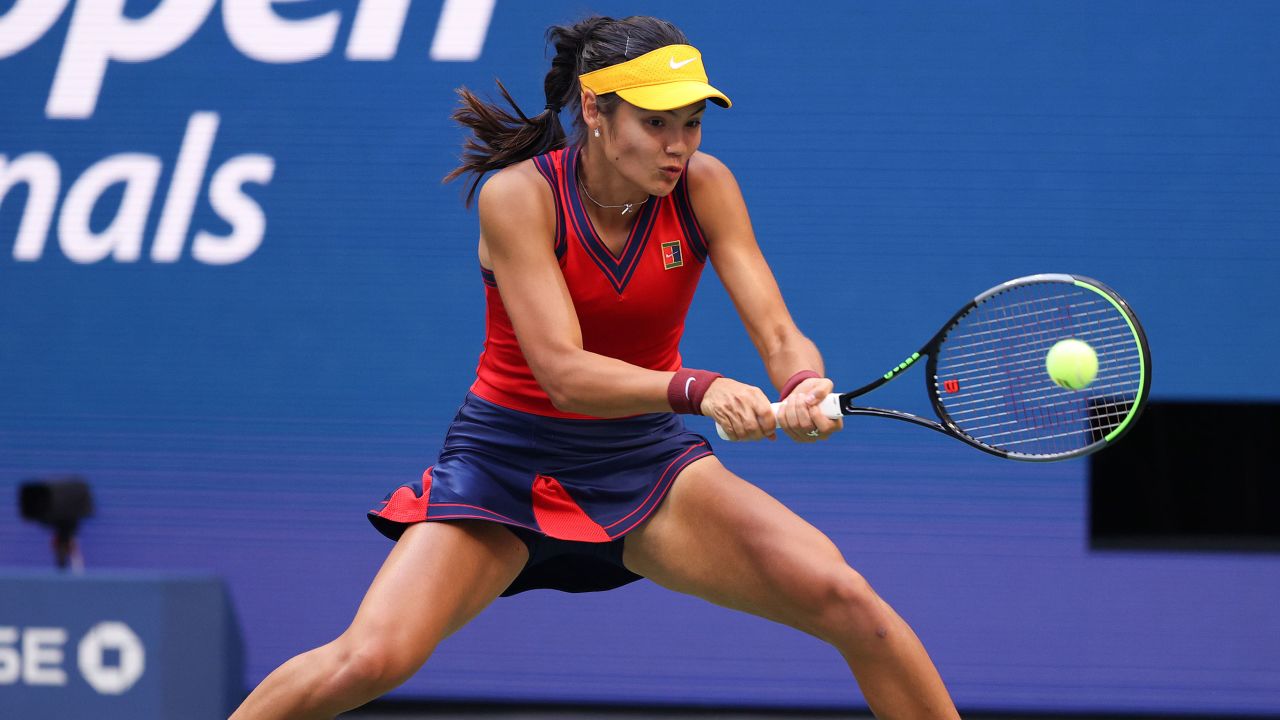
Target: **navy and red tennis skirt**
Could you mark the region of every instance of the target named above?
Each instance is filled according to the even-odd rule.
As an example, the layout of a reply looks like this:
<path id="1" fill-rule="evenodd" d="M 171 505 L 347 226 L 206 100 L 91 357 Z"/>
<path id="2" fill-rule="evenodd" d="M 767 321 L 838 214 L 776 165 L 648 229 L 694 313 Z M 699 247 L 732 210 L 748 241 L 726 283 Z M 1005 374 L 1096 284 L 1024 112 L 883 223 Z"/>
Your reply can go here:
<path id="1" fill-rule="evenodd" d="M 528 545 L 530 558 L 524 569 L 503 596 L 541 587 L 572 592 L 608 590 L 640 578 L 622 565 L 622 538 L 656 510 L 678 474 L 691 463 L 714 452 L 706 438 L 685 429 L 682 418 L 672 413 L 655 413 L 620 419 L 584 420 L 545 417 L 506 408 L 469 393 L 449 429 L 437 463 L 425 471 L 421 481 L 397 487 L 368 518 L 388 538 L 397 539 L 409 525 L 420 522 L 477 519 L 503 523 Z"/>

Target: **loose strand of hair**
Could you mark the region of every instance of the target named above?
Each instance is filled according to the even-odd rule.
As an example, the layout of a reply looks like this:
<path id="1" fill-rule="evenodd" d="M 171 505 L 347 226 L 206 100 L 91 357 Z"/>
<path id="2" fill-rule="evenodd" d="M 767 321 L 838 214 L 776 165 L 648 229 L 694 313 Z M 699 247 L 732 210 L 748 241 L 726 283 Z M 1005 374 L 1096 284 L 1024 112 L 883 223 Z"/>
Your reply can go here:
<path id="1" fill-rule="evenodd" d="M 559 119 L 559 113 L 549 108 L 532 118 L 524 113 L 500 80 L 496 82 L 502 97 L 510 107 L 510 111 L 493 102 L 484 101 L 464 87 L 457 90 L 461 103 L 452 115 L 452 119 L 472 132 L 464 141 L 460 165 L 443 178 L 443 182 L 447 183 L 469 174 L 475 175 L 465 199 L 465 207 L 470 207 L 481 182 L 486 174 L 565 146 L 568 139 Z"/>

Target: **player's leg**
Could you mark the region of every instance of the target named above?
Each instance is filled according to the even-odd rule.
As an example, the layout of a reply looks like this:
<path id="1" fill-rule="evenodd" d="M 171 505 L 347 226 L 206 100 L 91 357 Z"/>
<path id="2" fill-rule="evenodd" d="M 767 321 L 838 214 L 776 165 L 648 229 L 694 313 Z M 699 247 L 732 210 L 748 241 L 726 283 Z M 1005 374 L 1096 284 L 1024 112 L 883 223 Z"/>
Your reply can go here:
<path id="1" fill-rule="evenodd" d="M 498 596 L 520 572 L 529 556 L 523 543 L 501 525 L 484 521 L 423 522 L 409 527 L 397 542 L 367 592 L 350 627 L 332 642 L 291 659 L 269 675 L 232 716 L 232 720 L 271 718 L 327 718 L 363 704 L 401 684 L 420 668 L 440 641 L 464 625 Z"/>
<path id="2" fill-rule="evenodd" d="M 772 497 L 726 470 L 713 456 L 686 467 L 653 517 L 626 537 L 624 561 L 628 568 L 664 586 L 795 627 L 833 644 L 847 660 L 872 710 L 881 718 L 958 718 L 956 710 L 921 642 L 912 630 L 847 563 L 831 541 Z"/>

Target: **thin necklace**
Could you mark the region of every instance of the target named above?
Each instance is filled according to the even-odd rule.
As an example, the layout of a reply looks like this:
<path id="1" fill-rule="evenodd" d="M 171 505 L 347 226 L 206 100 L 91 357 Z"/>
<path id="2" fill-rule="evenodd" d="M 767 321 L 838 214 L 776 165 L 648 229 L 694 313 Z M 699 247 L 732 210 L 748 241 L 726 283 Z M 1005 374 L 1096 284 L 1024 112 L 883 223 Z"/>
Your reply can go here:
<path id="1" fill-rule="evenodd" d="M 585 196 L 599 207 L 603 209 L 613 209 L 622 208 L 620 215 L 626 215 L 634 208 L 647 203 L 649 196 L 637 203 L 626 203 L 618 205 L 609 205 L 603 204 L 596 200 L 586 191 L 585 187 L 580 178 L 575 178 L 580 189 Z"/>

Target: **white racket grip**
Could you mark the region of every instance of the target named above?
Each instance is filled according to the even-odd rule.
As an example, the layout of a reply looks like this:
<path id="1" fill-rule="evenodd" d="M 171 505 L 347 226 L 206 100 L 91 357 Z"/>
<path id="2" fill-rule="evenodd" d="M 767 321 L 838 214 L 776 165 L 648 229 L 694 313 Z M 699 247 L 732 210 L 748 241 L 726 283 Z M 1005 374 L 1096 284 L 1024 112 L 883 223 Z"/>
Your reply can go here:
<path id="1" fill-rule="evenodd" d="M 832 392 L 825 396 L 819 403 L 819 409 L 830 419 L 839 419 L 842 415 L 840 408 L 839 394 Z M 721 440 L 733 441 L 726 433 L 724 428 L 717 421 L 716 426 L 717 433 Z M 778 414 L 783 404 L 782 402 L 776 402 L 771 404 L 771 408 L 774 414 L 776 423 Z"/>

